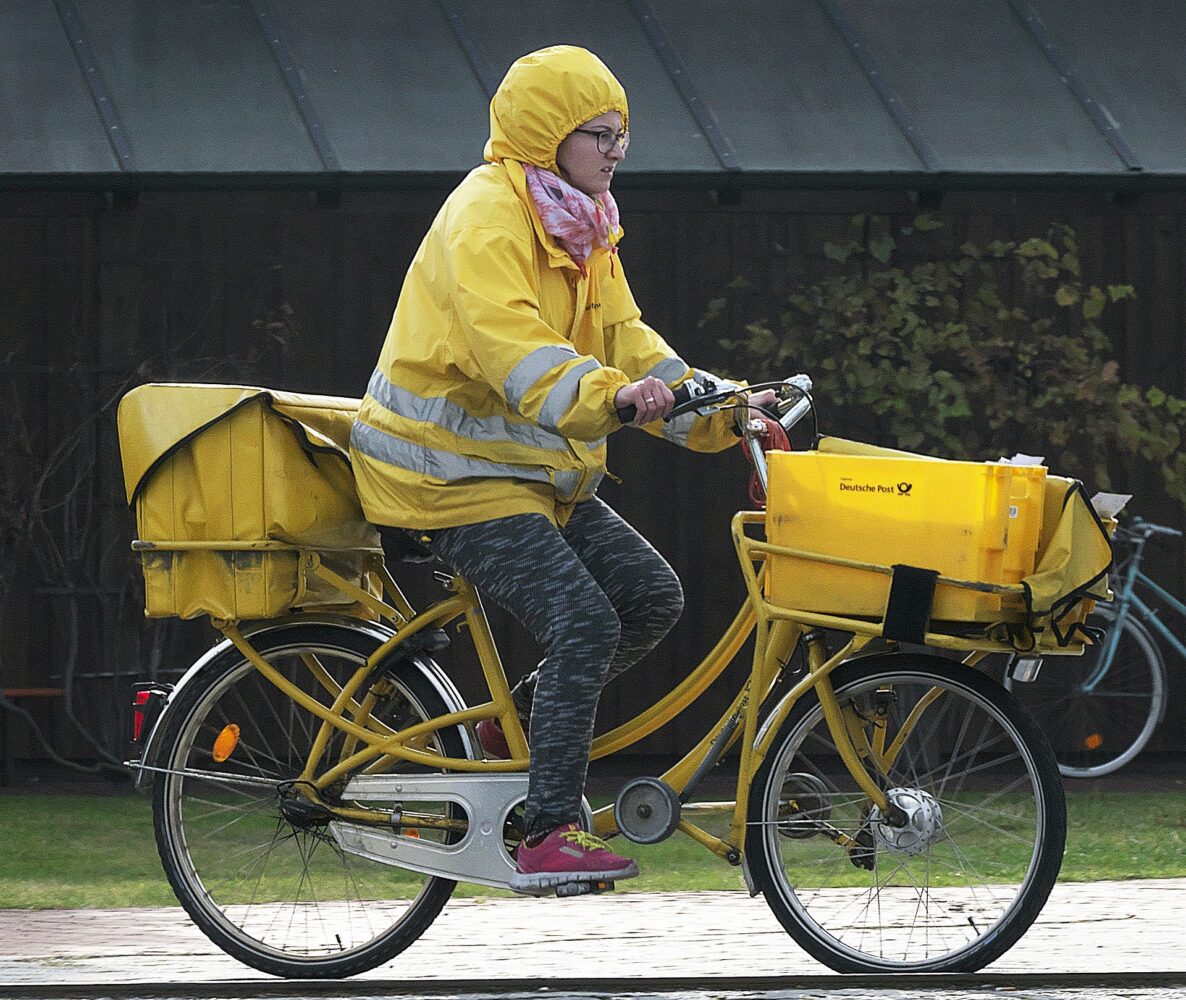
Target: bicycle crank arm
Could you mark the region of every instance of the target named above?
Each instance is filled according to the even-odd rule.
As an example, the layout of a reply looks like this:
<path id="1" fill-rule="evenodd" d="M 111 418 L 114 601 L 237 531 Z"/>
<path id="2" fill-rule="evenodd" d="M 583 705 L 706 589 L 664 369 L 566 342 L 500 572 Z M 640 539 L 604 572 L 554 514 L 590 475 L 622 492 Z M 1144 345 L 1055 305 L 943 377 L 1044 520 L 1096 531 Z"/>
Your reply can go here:
<path id="1" fill-rule="evenodd" d="M 526 773 L 490 774 L 359 775 L 349 781 L 342 795 L 343 799 L 371 803 L 451 803 L 465 813 L 465 830 L 454 843 L 437 843 L 412 834 L 337 820 L 328 823 L 331 832 L 342 851 L 386 864 L 444 878 L 508 889 L 514 863 L 504 841 L 504 828 L 514 808 L 526 798 L 528 778 Z"/>
<path id="2" fill-rule="evenodd" d="M 821 831 L 845 851 L 854 867 L 873 870 L 875 865 L 876 849 L 873 839 L 863 827 L 854 838 L 827 824 L 822 824 L 826 827 Z"/>

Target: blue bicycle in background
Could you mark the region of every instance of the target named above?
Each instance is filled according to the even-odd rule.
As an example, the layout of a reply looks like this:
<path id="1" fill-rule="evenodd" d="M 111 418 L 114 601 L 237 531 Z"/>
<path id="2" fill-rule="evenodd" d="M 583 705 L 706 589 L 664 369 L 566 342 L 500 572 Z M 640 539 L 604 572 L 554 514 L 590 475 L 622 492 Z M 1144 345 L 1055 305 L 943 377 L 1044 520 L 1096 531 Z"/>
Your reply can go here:
<path id="1" fill-rule="evenodd" d="M 1098 605 L 1089 622 L 1107 629 L 1105 641 L 1087 649 L 1081 657 L 1060 659 L 1057 664 L 1047 664 L 1034 681 L 1023 683 L 1007 679 L 1006 684 L 1046 731 L 1054 748 L 1060 771 L 1065 777 L 1092 778 L 1110 774 L 1132 761 L 1146 746 L 1166 713 L 1167 666 L 1155 635 L 1161 637 L 1180 656 L 1186 659 L 1186 644 L 1160 617 L 1166 608 L 1186 620 L 1186 605 L 1140 570 L 1145 546 L 1153 537 L 1181 538 L 1182 531 L 1135 518 L 1128 525 L 1117 528 L 1113 540 L 1116 564 L 1111 585 L 1116 595 L 1114 603 Z"/>

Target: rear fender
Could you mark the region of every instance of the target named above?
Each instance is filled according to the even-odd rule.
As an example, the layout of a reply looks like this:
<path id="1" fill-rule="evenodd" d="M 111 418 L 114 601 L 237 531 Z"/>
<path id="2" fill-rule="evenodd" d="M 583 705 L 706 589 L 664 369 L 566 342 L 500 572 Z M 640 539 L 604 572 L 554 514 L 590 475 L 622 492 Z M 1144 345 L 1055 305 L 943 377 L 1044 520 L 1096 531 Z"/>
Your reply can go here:
<path id="1" fill-rule="evenodd" d="M 232 642 L 225 638 L 208 650 L 188 668 L 169 693 L 147 736 L 142 737 L 142 750 L 139 760 L 129 761 L 128 765 L 136 770 L 135 788 L 150 788 L 154 771 L 145 769 L 160 767 L 159 759 L 164 749 L 160 738 L 166 729 L 171 709 L 181 692 L 220 657 L 241 655 Z M 323 615 L 300 615 L 285 619 L 262 622 L 241 626 L 241 632 L 245 638 L 282 634 L 287 630 L 314 624 L 329 624 L 367 633 L 381 643 L 387 641 L 395 631 L 383 624 L 348 617 Z M 423 674 L 451 712 L 464 710 L 465 703 L 455 685 L 438 663 L 424 654 L 408 658 Z M 462 727 L 462 735 L 467 755 L 471 757 L 481 756 L 477 744 L 468 727 Z M 398 647 L 390 656 L 399 659 Z"/>

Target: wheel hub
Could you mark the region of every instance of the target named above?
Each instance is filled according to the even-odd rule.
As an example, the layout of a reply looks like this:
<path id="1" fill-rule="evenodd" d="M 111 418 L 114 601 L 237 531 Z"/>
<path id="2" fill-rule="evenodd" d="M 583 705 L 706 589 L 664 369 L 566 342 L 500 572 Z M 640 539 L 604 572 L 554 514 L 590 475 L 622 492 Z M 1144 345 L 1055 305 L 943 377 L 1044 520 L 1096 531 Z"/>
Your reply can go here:
<path id="1" fill-rule="evenodd" d="M 288 796 L 280 798 L 279 805 L 279 810 L 283 819 L 296 829 L 317 829 L 326 827 L 334 818 L 332 813 L 323 805 L 295 796 Z"/>
<path id="2" fill-rule="evenodd" d="M 890 804 L 890 816 L 883 815 L 877 807 L 873 808 L 868 819 L 878 845 L 884 849 L 914 855 L 923 853 L 942 836 L 943 828 L 942 812 L 938 801 L 930 794 L 919 789 L 907 788 L 893 788 L 886 793 Z"/>

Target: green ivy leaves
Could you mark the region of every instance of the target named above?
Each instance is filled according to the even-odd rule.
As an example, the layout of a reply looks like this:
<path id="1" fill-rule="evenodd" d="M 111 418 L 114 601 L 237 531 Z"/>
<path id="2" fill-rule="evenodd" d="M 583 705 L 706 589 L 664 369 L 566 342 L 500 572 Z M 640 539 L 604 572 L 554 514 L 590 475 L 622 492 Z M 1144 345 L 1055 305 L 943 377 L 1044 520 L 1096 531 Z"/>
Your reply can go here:
<path id="1" fill-rule="evenodd" d="M 1075 232 L 1065 224 L 1019 241 L 966 241 L 956 248 L 938 218 L 924 214 L 894 230 L 886 217 L 858 215 L 849 220 L 863 238 L 825 242 L 822 255 L 834 264 L 823 279 L 805 283 L 772 280 L 768 289 L 736 281 L 710 302 L 701 326 L 718 331 L 738 373 L 752 379 L 782 377 L 795 368 L 812 374 L 830 433 L 954 458 L 991 459 L 1017 451 L 1046 455 L 1053 469 L 1087 479 L 1091 488 L 1109 488 L 1117 460 L 1135 456 L 1157 465 L 1169 494 L 1186 505 L 1186 459 L 1180 448 L 1186 433 L 1186 402 L 1158 388 L 1125 384 L 1102 323 L 1109 306 L 1135 296 L 1132 285 L 1085 283 Z"/>

